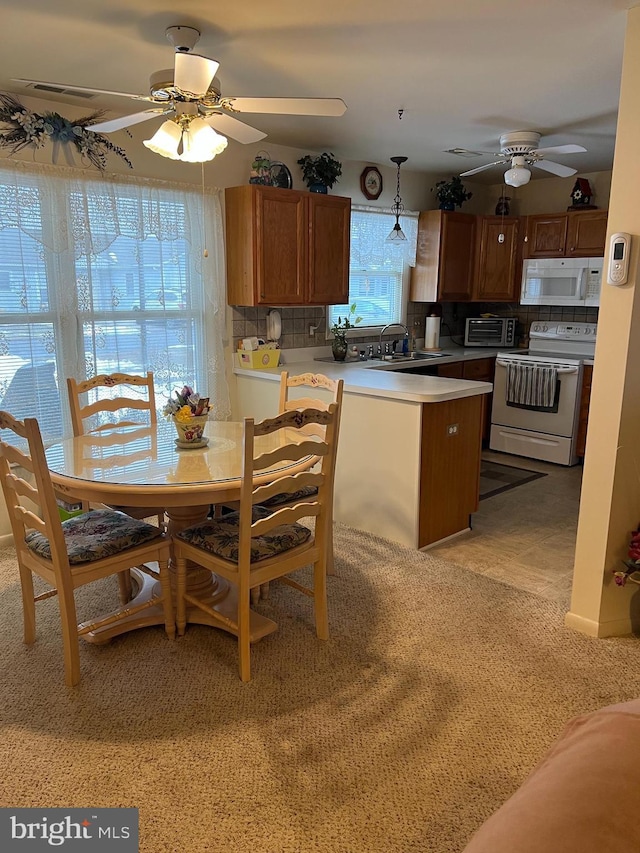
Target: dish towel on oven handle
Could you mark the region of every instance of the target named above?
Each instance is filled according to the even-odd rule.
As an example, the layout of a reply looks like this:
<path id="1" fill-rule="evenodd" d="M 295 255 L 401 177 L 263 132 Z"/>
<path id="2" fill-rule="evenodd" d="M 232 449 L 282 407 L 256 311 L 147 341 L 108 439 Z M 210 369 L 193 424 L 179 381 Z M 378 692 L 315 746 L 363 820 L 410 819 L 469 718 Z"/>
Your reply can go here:
<path id="1" fill-rule="evenodd" d="M 513 404 L 538 408 L 550 408 L 554 406 L 558 374 L 557 368 L 548 366 L 540 366 L 514 362 L 506 364 L 506 402 Z"/>

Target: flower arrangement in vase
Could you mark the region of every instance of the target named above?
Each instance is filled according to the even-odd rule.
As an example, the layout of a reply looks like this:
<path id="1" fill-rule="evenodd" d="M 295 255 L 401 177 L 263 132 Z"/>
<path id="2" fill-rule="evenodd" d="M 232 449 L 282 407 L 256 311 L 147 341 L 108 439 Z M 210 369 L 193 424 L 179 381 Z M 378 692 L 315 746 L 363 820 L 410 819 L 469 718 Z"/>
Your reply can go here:
<path id="1" fill-rule="evenodd" d="M 628 559 L 622 561 L 626 567 L 625 570 L 614 570 L 613 572 L 616 585 L 623 586 L 630 580 L 636 584 L 640 583 L 640 524 L 637 529 L 632 532 L 627 555 Z"/>
<path id="2" fill-rule="evenodd" d="M 175 398 L 170 398 L 163 408 L 164 416 L 172 419 L 178 434 L 177 444 L 181 447 L 197 447 L 207 443 L 204 432 L 210 410 L 209 397 L 202 397 L 186 384 L 180 392 L 175 391 Z"/>
<path id="3" fill-rule="evenodd" d="M 362 321 L 362 317 L 356 316 L 356 303 L 349 305 L 349 313 L 343 318 L 339 315 L 336 322 L 332 325 L 331 330 L 334 334 L 334 338 L 332 342 L 332 352 L 335 361 L 344 361 L 347 353 L 347 347 L 346 334 L 348 330 L 353 328 Z M 352 323 L 350 318 L 354 318 Z"/>

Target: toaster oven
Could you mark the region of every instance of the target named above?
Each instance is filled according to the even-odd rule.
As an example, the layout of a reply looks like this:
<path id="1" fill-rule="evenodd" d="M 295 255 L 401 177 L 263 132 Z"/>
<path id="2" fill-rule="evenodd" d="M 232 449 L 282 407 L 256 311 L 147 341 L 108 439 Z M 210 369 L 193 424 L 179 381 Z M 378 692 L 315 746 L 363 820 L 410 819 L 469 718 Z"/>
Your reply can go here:
<path id="1" fill-rule="evenodd" d="M 469 347 L 480 346 L 497 348 L 515 346 L 516 317 L 478 317 L 478 318 L 466 318 L 464 346 Z"/>

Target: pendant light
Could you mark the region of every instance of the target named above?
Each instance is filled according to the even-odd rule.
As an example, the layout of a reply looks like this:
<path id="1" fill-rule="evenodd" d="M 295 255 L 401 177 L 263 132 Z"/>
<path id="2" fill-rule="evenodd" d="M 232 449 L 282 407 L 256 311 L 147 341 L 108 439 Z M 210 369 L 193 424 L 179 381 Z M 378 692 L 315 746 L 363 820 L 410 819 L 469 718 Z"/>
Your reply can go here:
<path id="1" fill-rule="evenodd" d="M 401 164 L 407 161 L 407 156 L 396 156 L 389 159 L 397 165 L 397 186 L 396 195 L 391 210 L 396 218 L 396 222 L 386 240 L 388 242 L 398 244 L 406 241 L 406 237 L 399 223 L 399 218 L 404 210 L 400 194 L 400 172 Z"/>

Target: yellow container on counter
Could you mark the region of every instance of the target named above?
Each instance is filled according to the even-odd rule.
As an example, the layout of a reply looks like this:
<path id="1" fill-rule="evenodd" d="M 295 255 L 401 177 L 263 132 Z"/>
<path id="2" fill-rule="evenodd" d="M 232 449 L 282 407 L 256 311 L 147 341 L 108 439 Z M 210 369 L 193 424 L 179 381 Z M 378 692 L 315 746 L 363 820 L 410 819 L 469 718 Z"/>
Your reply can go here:
<path id="1" fill-rule="evenodd" d="M 260 349 L 248 351 L 237 351 L 238 362 L 241 367 L 249 369 L 264 369 L 278 367 L 280 359 L 280 350 L 276 349 Z"/>

